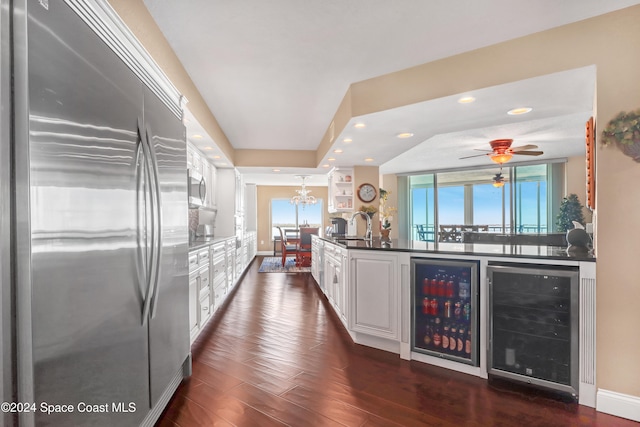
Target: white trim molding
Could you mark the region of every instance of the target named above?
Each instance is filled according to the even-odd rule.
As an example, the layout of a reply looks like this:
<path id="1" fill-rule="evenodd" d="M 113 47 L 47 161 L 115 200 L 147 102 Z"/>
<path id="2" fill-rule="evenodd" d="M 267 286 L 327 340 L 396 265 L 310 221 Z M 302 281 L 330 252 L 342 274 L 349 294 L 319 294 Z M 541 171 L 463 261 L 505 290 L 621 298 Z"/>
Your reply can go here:
<path id="1" fill-rule="evenodd" d="M 136 37 L 123 22 L 106 0 L 65 0 L 68 6 L 100 37 L 143 82 L 147 87 L 161 99 L 164 103 L 178 118 L 182 119 L 183 113 L 183 108 L 187 101 L 179 92 Z"/>
<path id="2" fill-rule="evenodd" d="M 628 419 L 635 421 L 640 422 L 640 397 L 599 389 L 597 393 L 597 411 Z"/>

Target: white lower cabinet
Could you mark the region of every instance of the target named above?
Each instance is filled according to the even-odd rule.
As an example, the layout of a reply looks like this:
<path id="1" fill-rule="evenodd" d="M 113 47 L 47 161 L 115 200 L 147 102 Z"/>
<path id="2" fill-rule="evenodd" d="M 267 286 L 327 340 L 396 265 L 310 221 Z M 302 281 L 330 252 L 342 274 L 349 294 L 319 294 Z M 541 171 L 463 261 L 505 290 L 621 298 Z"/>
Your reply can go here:
<path id="1" fill-rule="evenodd" d="M 227 296 L 236 284 L 243 271 L 253 259 L 257 251 L 255 233 L 247 233 L 250 242 L 236 249 L 236 237 L 223 238 L 209 246 L 189 252 L 189 323 L 191 342 L 193 342 L 206 323 L 224 302 Z"/>
<path id="2" fill-rule="evenodd" d="M 325 282 L 324 287 L 327 297 L 341 321 L 347 326 L 347 293 L 346 278 L 345 274 L 347 269 L 347 250 L 333 245 L 327 245 L 324 254 L 324 278 Z"/>
<path id="3" fill-rule="evenodd" d="M 398 261 L 398 256 L 394 254 L 382 253 L 371 251 L 349 251 L 350 287 L 349 326 L 352 331 L 388 339 L 399 341 L 399 317 L 400 285 Z"/>
<path id="4" fill-rule="evenodd" d="M 198 293 L 199 289 L 198 278 L 199 277 L 197 273 L 194 273 L 189 275 L 189 325 L 191 341 L 193 342 L 199 331 L 198 316 Z"/>

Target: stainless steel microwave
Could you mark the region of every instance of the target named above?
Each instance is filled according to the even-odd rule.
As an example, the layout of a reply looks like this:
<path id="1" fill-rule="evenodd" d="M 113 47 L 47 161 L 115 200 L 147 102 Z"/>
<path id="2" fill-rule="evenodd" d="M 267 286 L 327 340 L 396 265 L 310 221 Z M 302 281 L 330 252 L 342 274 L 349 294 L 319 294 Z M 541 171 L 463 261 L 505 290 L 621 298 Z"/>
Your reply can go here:
<path id="1" fill-rule="evenodd" d="M 188 169 L 188 202 L 190 207 L 200 207 L 205 206 L 206 200 L 206 182 L 204 177 L 198 172 L 192 169 Z"/>

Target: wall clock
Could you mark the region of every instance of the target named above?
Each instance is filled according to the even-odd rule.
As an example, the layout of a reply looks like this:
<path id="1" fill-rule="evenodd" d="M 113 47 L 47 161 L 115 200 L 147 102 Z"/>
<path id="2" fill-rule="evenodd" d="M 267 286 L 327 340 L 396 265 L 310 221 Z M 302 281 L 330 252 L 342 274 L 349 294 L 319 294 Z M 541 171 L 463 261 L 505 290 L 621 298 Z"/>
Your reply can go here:
<path id="1" fill-rule="evenodd" d="M 370 203 L 375 199 L 377 195 L 377 191 L 375 187 L 371 184 L 367 183 L 362 183 L 364 184 L 360 185 L 357 191 L 357 194 L 360 200 L 366 203 Z"/>

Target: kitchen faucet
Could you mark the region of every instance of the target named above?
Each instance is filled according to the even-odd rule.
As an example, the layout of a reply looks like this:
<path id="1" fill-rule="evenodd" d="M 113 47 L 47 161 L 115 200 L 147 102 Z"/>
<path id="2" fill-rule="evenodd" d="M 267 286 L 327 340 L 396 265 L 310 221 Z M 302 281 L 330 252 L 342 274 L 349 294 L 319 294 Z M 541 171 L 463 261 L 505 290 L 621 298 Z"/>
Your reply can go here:
<path id="1" fill-rule="evenodd" d="M 372 224 L 371 217 L 366 213 L 362 211 L 356 211 L 352 216 L 350 220 L 350 223 L 358 215 L 362 216 L 366 219 L 367 223 L 367 229 L 364 238 L 364 240 L 372 241 Z"/>

